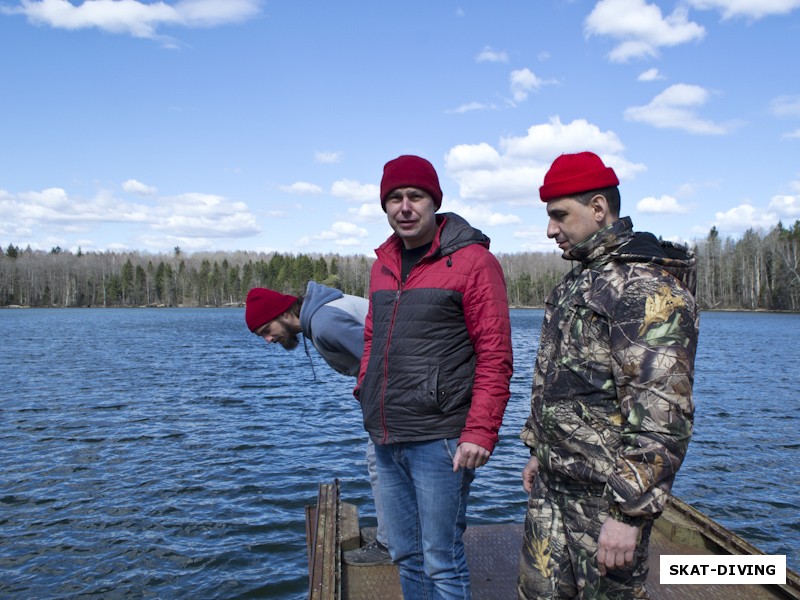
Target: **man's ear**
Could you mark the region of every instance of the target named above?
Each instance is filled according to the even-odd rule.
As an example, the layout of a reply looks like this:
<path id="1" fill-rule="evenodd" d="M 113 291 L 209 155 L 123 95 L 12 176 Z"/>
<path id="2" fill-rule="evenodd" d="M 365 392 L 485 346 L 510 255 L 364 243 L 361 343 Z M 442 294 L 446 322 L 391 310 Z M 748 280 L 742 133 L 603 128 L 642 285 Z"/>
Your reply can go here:
<path id="1" fill-rule="evenodd" d="M 289 326 L 290 330 L 294 333 L 302 333 L 299 316 L 295 314 L 292 310 L 288 310 L 283 316 L 284 318 L 284 322 Z"/>
<path id="2" fill-rule="evenodd" d="M 613 220 L 611 216 L 607 199 L 601 194 L 595 194 L 591 199 L 588 206 L 592 209 L 594 218 L 601 228 L 611 223 Z"/>

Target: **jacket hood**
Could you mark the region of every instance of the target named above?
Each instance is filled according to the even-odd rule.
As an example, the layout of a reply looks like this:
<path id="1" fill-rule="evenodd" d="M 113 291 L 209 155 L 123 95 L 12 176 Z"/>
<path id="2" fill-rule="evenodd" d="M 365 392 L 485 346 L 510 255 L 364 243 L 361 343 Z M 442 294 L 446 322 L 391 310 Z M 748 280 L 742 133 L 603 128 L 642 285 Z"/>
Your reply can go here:
<path id="1" fill-rule="evenodd" d="M 571 249 L 567 258 L 580 261 L 585 267 L 613 260 L 629 263 L 646 263 L 658 265 L 677 279 L 695 296 L 696 291 L 697 263 L 695 254 L 685 246 L 672 242 L 659 240 L 650 232 L 634 232 L 630 217 L 624 217 L 599 231 Z"/>
<path id="2" fill-rule="evenodd" d="M 343 293 L 340 290 L 327 287 L 313 281 L 309 281 L 300 312 L 300 323 L 303 334 L 307 337 L 312 338 L 311 323 L 313 316 L 319 308 L 328 303 L 343 297 Z"/>
<path id="3" fill-rule="evenodd" d="M 480 244 L 484 246 L 488 249 L 490 245 L 490 238 L 478 229 L 473 227 L 462 217 L 454 213 L 443 213 L 437 216 L 437 223 L 439 227 L 437 234 L 439 252 L 444 256 L 451 254 L 464 247 L 474 244 Z M 437 245 L 434 241 L 434 247 Z"/>

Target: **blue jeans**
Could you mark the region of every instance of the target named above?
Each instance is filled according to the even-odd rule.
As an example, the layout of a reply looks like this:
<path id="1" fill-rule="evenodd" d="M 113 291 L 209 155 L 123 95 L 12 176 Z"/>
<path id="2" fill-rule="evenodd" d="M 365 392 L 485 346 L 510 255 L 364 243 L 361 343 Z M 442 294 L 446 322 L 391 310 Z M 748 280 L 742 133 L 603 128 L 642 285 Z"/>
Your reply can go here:
<path id="1" fill-rule="evenodd" d="M 376 461 L 375 456 L 375 446 L 371 438 L 368 438 L 366 454 L 366 460 L 373 496 L 376 514 L 377 526 L 376 539 L 384 546 L 388 546 L 388 535 L 386 529 L 381 490 L 379 485 Z"/>
<path id="2" fill-rule="evenodd" d="M 470 581 L 462 537 L 466 527 L 466 511 L 470 485 L 474 478 L 474 469 L 462 469 L 454 473 L 452 469 L 452 460 L 457 448 L 457 439 L 439 439 L 434 441 L 375 445 L 375 451 L 392 560 L 399 566 L 401 586 L 405 600 L 470 599 Z"/>

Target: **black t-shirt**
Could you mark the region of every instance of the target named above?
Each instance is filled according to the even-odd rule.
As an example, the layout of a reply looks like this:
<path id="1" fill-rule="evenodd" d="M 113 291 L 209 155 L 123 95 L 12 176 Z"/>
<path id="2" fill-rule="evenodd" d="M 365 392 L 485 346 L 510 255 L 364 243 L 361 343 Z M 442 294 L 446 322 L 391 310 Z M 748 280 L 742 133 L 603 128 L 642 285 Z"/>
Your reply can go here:
<path id="1" fill-rule="evenodd" d="M 417 263 L 430 249 L 432 245 L 432 241 L 420 247 L 410 249 L 402 248 L 401 255 L 401 282 L 404 283 L 410 271 Z"/>

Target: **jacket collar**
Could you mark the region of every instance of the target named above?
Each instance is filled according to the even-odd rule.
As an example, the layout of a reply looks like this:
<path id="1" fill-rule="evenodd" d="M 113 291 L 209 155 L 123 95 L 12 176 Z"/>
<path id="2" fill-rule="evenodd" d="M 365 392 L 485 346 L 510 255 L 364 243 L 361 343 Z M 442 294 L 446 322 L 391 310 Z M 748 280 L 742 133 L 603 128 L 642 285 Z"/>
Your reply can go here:
<path id="1" fill-rule="evenodd" d="M 596 232 L 573 247 L 565 254 L 564 258 L 580 261 L 584 266 L 594 262 L 604 256 L 609 255 L 632 239 L 634 235 L 632 227 L 632 220 L 628 217 L 623 217 Z"/>

